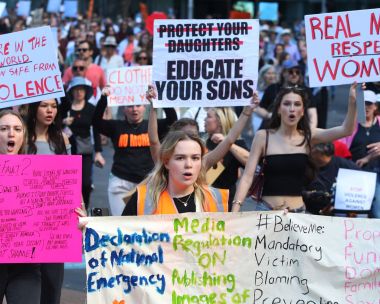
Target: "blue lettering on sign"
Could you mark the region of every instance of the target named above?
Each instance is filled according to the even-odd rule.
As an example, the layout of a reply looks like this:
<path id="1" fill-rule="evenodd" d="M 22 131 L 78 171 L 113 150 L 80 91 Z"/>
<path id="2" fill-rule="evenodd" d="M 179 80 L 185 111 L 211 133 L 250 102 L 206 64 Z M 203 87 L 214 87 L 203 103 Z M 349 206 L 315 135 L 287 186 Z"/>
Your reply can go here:
<path id="1" fill-rule="evenodd" d="M 124 264 L 129 264 L 134 263 L 138 266 L 142 265 L 147 266 L 152 265 L 150 264 L 157 263 L 161 264 L 164 262 L 163 255 L 163 251 L 161 246 L 158 246 L 157 252 L 155 252 L 152 254 L 145 254 L 137 252 L 132 248 L 128 253 L 124 253 L 124 249 L 120 249 L 118 252 L 115 250 L 111 252 L 111 256 L 110 261 L 113 268 L 115 263 L 120 266 Z"/>
<path id="2" fill-rule="evenodd" d="M 140 275 L 142 276 L 130 275 L 132 276 L 121 274 L 116 275 L 108 278 L 104 277 L 96 278 L 98 272 L 90 272 L 87 277 L 87 290 L 89 293 L 106 288 L 110 288 L 111 289 L 121 285 L 125 294 L 129 294 L 135 287 L 154 286 L 156 287 L 156 291 L 160 294 L 164 294 L 166 285 L 166 280 L 164 274 L 152 274 L 148 276 Z"/>
<path id="3" fill-rule="evenodd" d="M 85 232 L 85 251 L 90 252 L 99 248 L 100 247 L 104 247 L 111 246 L 118 247 L 124 243 L 130 245 L 135 243 L 141 246 L 143 244 L 149 244 L 153 242 L 170 242 L 170 237 L 168 233 L 151 233 L 143 229 L 141 234 L 136 233 L 130 234 L 123 234 L 120 228 L 117 228 L 117 234 L 111 236 L 107 234 L 100 236 L 95 230 L 91 228 L 87 228 Z"/>

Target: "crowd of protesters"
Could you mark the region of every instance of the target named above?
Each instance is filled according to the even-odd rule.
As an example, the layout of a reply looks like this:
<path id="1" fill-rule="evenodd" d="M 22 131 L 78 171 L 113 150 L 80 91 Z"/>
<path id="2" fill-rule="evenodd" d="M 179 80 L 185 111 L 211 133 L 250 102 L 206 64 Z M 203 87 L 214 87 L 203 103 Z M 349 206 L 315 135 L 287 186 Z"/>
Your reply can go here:
<path id="1" fill-rule="evenodd" d="M 165 117 L 157 120 L 157 112 L 151 109 L 149 119 L 146 110 L 147 106 L 139 105 L 107 109 L 108 92 L 106 77 L 107 69 L 152 64 L 153 38 L 142 23 L 128 17 L 118 22 L 100 18 L 69 20 L 46 14 L 41 21 L 57 29 L 58 57 L 67 96 L 59 100 L 46 100 L 16 109 L 0 111 L 0 154 L 71 154 L 82 155 L 82 192 L 85 209 L 93 207 L 90 196 L 93 182 L 93 164 L 103 168 L 105 162 L 101 150 L 110 138 L 114 153 L 108 188 L 108 202 L 112 215 L 129 215 L 205 211 L 239 211 L 244 201 L 260 158 L 264 156 L 268 161 L 262 200 L 255 202 L 257 210 L 287 209 L 291 212 L 331 213 L 331 200 L 316 207 L 308 201 L 303 191 L 331 193 L 339 168 L 363 169 L 380 174 L 380 120 L 379 115 L 380 83 L 367 84 L 365 93 L 366 111 L 366 122 L 361 124 L 355 122 L 356 83 L 351 86 L 346 119 L 341 126 L 325 130 L 327 95 L 325 89 L 309 89 L 305 28 L 302 22 L 284 27 L 268 22 L 262 22 L 260 32 L 260 52 L 258 88 L 251 105 L 245 108 L 198 108 L 164 109 Z M 63 272 L 63 264 L 23 267 L 5 264 L 0 266 L 0 302 L 5 295 L 9 303 L 59 303 Z M 0 35 L 28 28 L 26 19 L 11 16 L 0 19 Z M 380 177 L 377 178 L 376 198 L 371 216 L 380 218 Z M 25 299 L 15 294 L 26 277 L 35 283 L 23 290 Z M 252 147 L 239 136 L 245 124 L 253 140 Z M 139 146 L 130 142 L 131 135 L 141 138 Z M 155 96 L 154 87 L 146 93 L 149 100 Z M 213 169 L 211 181 L 206 178 L 208 169 Z M 221 164 L 222 170 L 215 170 Z"/>

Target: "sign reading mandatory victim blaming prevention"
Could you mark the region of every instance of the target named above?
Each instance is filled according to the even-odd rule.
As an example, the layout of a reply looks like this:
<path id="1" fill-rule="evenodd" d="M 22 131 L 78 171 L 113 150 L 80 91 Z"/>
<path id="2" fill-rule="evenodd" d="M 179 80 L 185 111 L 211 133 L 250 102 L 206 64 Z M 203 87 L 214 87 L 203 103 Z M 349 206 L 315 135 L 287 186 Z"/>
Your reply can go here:
<path id="1" fill-rule="evenodd" d="M 0 108 L 29 103 L 64 96 L 64 91 L 57 59 L 56 44 L 53 39 L 52 33 L 50 27 L 46 26 L 0 36 Z"/>
<path id="2" fill-rule="evenodd" d="M 380 274 L 378 263 L 380 259 L 379 246 L 380 238 L 379 219 L 358 219 L 292 214 L 285 215 L 281 212 L 245 212 L 241 213 L 187 213 L 183 214 L 129 217 L 94 217 L 80 219 L 88 222 L 84 235 L 84 249 L 86 258 L 87 286 L 87 302 L 92 304 L 135 303 L 143 304 L 160 303 L 185 304 L 190 303 L 207 303 L 232 304 L 236 303 L 275 304 L 347 304 L 378 303 Z"/>
<path id="3" fill-rule="evenodd" d="M 360 82 L 380 81 L 380 9 L 364 10 L 312 15 L 305 16 L 305 21 L 307 45 L 310 86 L 315 87 L 345 84 L 350 84 L 355 81 Z"/>
<path id="4" fill-rule="evenodd" d="M 208 20 L 155 20 L 154 25 L 153 80 L 156 86 L 158 95 L 154 103 L 154 107 L 230 106 L 247 105 L 257 85 L 259 48 L 259 20 Z"/>

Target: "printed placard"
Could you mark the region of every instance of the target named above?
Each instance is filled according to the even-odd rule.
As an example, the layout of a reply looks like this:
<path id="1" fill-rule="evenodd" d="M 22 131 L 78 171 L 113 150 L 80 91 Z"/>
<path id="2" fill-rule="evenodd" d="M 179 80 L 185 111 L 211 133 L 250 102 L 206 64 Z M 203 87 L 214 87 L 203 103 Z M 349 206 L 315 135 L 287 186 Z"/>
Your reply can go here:
<path id="1" fill-rule="evenodd" d="M 0 263 L 33 263 L 56 262 L 81 262 L 82 250 L 81 244 L 82 240 L 82 233 L 77 229 L 78 218 L 73 209 L 81 206 L 81 156 L 31 155 L 0 155 Z"/>
<path id="2" fill-rule="evenodd" d="M 355 170 L 345 169 L 339 169 L 337 179 L 335 199 L 335 208 L 341 210 L 370 210 L 374 197 L 376 185 L 376 173 Z"/>
<path id="3" fill-rule="evenodd" d="M 152 66 L 133 66 L 123 68 L 111 69 L 107 70 L 107 83 L 111 88 L 111 94 L 108 98 L 108 106 L 127 106 L 145 104 L 149 104 L 145 97 L 146 92 L 148 88 L 148 85 L 152 84 Z"/>
<path id="4" fill-rule="evenodd" d="M 360 82 L 380 81 L 380 42 L 379 38 L 380 32 L 380 9 L 370 9 L 368 10 L 363 10 L 311 15 L 305 16 L 305 20 L 310 87 L 315 87 L 346 84 L 350 84 L 355 81 Z"/>
<path id="5" fill-rule="evenodd" d="M 202 20 L 171 20 L 154 20 L 154 27 L 153 78 L 159 96 L 154 102 L 154 107 L 200 107 L 248 105 L 257 84 L 258 72 L 259 44 L 259 20 L 215 20 L 210 19 Z"/>
<path id="6" fill-rule="evenodd" d="M 2 56 L 0 58 L 0 108 L 2 108 L 65 96 L 56 54 L 56 44 L 49 26 L 45 26 L 0 36 L 0 52 Z"/>
<path id="7" fill-rule="evenodd" d="M 127 217 L 107 217 L 89 218 L 84 238 L 87 278 L 87 303 L 96 304 L 135 303 L 253 303 L 257 304 L 282 303 L 336 304 L 341 303 L 377 303 L 380 294 L 374 291 L 380 279 L 377 262 L 380 257 L 375 249 L 380 240 L 379 220 L 334 218 L 308 215 L 292 214 L 285 215 L 281 212 L 247 212 L 243 213 L 189 213 L 178 215 L 168 215 Z M 366 289 L 360 286 L 373 286 Z"/>

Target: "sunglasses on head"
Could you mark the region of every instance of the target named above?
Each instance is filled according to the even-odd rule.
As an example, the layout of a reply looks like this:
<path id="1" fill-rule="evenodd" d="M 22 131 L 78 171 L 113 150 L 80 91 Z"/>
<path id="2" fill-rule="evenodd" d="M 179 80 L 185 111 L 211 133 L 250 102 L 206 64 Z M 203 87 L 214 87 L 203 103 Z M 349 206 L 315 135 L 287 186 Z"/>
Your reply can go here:
<path id="1" fill-rule="evenodd" d="M 287 71 L 289 72 L 288 73 L 292 75 L 300 75 L 300 70 L 296 69 L 291 69 Z"/>
<path id="2" fill-rule="evenodd" d="M 85 67 L 83 66 L 73 66 L 72 69 L 74 71 L 84 71 Z"/>
<path id="3" fill-rule="evenodd" d="M 89 50 L 88 48 L 79 48 L 78 47 L 77 52 L 85 52 Z"/>

